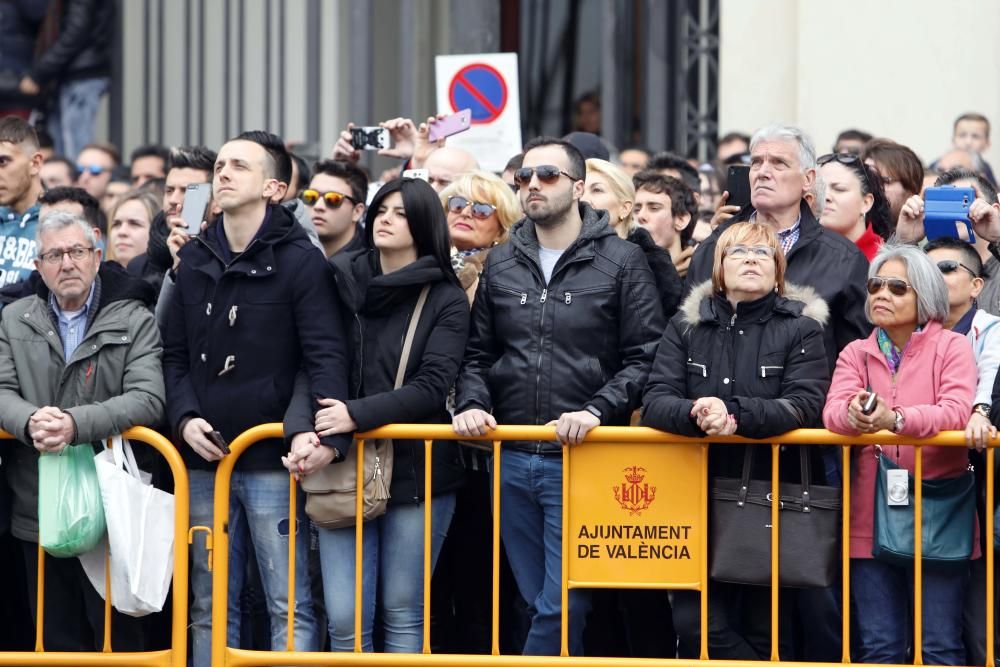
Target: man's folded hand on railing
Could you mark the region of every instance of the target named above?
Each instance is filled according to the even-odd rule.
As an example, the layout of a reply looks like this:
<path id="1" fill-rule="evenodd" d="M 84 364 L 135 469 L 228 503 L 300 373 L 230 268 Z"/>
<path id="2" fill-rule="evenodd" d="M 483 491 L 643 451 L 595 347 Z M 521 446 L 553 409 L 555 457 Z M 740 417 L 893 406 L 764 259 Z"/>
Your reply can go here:
<path id="1" fill-rule="evenodd" d="M 556 437 L 562 445 L 579 444 L 593 428 L 600 425 L 600 419 L 592 413 L 586 410 L 564 413 L 556 420 L 549 421 L 546 426 L 556 426 Z"/>
<path id="2" fill-rule="evenodd" d="M 492 414 L 483 410 L 477 408 L 473 408 L 458 414 L 453 417 L 453 430 L 461 436 L 470 437 L 486 435 L 488 432 L 497 428 L 497 423 Z"/>

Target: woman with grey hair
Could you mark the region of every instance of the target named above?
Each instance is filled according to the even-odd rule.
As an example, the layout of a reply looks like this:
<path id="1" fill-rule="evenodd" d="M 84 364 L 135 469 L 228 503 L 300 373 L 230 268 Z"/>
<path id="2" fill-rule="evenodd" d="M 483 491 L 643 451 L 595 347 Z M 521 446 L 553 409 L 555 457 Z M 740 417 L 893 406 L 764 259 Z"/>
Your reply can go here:
<path id="1" fill-rule="evenodd" d="M 976 362 L 967 340 L 941 326 L 949 313 L 948 291 L 938 268 L 918 247 L 909 245 L 884 245 L 871 263 L 867 285 L 866 315 L 876 328 L 870 336 L 845 346 L 838 359 L 823 415 L 826 429 L 849 436 L 886 430 L 906 436 L 926 438 L 946 430 L 963 430 L 971 410 L 977 378 Z M 850 516 L 850 591 L 858 629 L 857 662 L 902 664 L 907 658 L 912 580 L 912 566 L 888 561 L 881 551 L 873 556 L 873 519 L 875 510 L 875 488 L 897 468 L 913 473 L 916 453 L 912 446 L 858 447 L 852 449 Z M 962 611 L 970 561 L 960 560 L 947 563 L 926 561 L 923 568 L 923 664 L 958 665 L 966 662 L 962 637 Z M 966 448 L 926 446 L 922 450 L 922 475 L 925 480 L 961 477 L 967 470 Z M 955 522 L 965 520 L 973 536 L 978 536 L 974 504 L 968 517 L 955 517 Z M 979 558 L 979 540 L 972 539 L 970 558 Z M 864 408 L 874 393 L 874 409 Z"/>

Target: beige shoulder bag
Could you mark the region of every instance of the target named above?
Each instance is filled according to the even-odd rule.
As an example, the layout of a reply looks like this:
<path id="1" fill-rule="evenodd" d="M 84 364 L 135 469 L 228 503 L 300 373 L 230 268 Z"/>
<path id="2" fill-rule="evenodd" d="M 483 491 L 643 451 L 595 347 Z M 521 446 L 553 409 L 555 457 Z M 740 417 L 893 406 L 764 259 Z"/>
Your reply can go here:
<path id="1" fill-rule="evenodd" d="M 333 463 L 301 479 L 301 487 L 307 494 L 306 513 L 318 527 L 332 529 L 356 525 L 357 449 L 355 445 L 343 461 Z M 364 448 L 363 520 L 367 521 L 385 514 L 393 468 L 393 445 L 390 439 L 365 440 Z M 421 290 L 406 333 L 395 380 L 394 389 L 398 389 L 402 386 L 416 328 L 431 286 L 426 284 Z"/>

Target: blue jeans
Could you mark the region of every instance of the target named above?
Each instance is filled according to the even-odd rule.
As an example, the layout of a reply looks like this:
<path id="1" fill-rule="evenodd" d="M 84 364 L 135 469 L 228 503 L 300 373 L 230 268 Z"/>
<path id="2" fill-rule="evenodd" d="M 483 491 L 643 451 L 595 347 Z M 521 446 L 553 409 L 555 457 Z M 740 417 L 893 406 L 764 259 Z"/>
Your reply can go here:
<path id="1" fill-rule="evenodd" d="M 238 648 L 240 633 L 240 597 L 246 574 L 247 545 L 251 539 L 255 551 L 271 623 L 271 646 L 273 650 L 284 650 L 286 645 L 287 613 L 289 506 L 289 475 L 282 471 L 234 471 L 231 482 L 229 525 L 229 580 L 227 645 Z M 190 611 L 192 632 L 192 664 L 196 667 L 208 667 L 211 663 L 211 622 L 212 572 L 208 571 L 203 533 L 198 533 L 191 548 L 191 588 L 193 599 Z M 295 623 L 295 649 L 301 651 L 314 651 L 317 646 L 317 629 L 312 603 L 308 565 L 309 533 L 304 507 L 305 493 L 297 493 Z M 212 517 L 215 477 L 215 471 L 190 470 L 190 525 L 212 525 Z"/>
<path id="2" fill-rule="evenodd" d="M 417 653 L 422 652 L 423 614 L 423 559 L 424 503 L 391 505 L 384 515 L 364 524 L 363 534 L 362 589 L 362 651 L 373 651 L 372 634 L 377 594 L 384 634 L 384 652 Z M 332 651 L 350 652 L 354 647 L 355 526 L 331 530 L 319 529 L 320 562 L 324 586 L 324 598 L 328 617 Z M 454 513 L 456 496 L 453 492 L 432 497 L 432 518 L 431 571 L 435 565 Z"/>
<path id="3" fill-rule="evenodd" d="M 871 559 L 851 559 L 851 595 L 858 631 L 857 652 L 853 662 L 889 664 L 902 664 L 906 662 L 912 627 L 913 572 L 911 568 L 895 566 Z M 922 644 L 924 665 L 965 665 L 965 651 L 962 639 L 962 618 L 965 592 L 969 573 L 969 562 L 959 564 L 937 565 L 923 564 L 923 633 Z"/>
<path id="4" fill-rule="evenodd" d="M 58 103 L 49 118 L 48 129 L 53 138 L 56 154 L 65 156 L 72 161 L 76 160 L 82 148 L 93 141 L 95 119 L 101 98 L 106 94 L 110 82 L 109 78 L 91 78 L 64 82 L 60 84 Z"/>
<path id="5" fill-rule="evenodd" d="M 501 535 L 519 591 L 528 604 L 531 624 L 523 650 L 524 655 L 558 655 L 560 651 L 561 609 L 562 505 L 562 457 L 558 454 L 543 455 L 504 449 L 502 453 L 500 527 Z M 568 638 L 570 655 L 583 655 L 582 637 L 590 602 L 590 592 L 580 589 L 569 590 Z"/>

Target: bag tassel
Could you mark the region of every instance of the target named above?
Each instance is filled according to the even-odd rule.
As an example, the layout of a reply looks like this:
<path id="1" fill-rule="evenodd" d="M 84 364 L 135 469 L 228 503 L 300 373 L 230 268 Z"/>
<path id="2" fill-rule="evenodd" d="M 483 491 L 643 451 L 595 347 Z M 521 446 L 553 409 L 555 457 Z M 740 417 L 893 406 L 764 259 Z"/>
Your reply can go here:
<path id="1" fill-rule="evenodd" d="M 375 456 L 374 464 L 373 481 L 375 485 L 374 490 L 374 496 L 375 500 L 380 501 L 387 500 L 391 497 L 383 475 L 381 463 L 379 457 Z"/>

